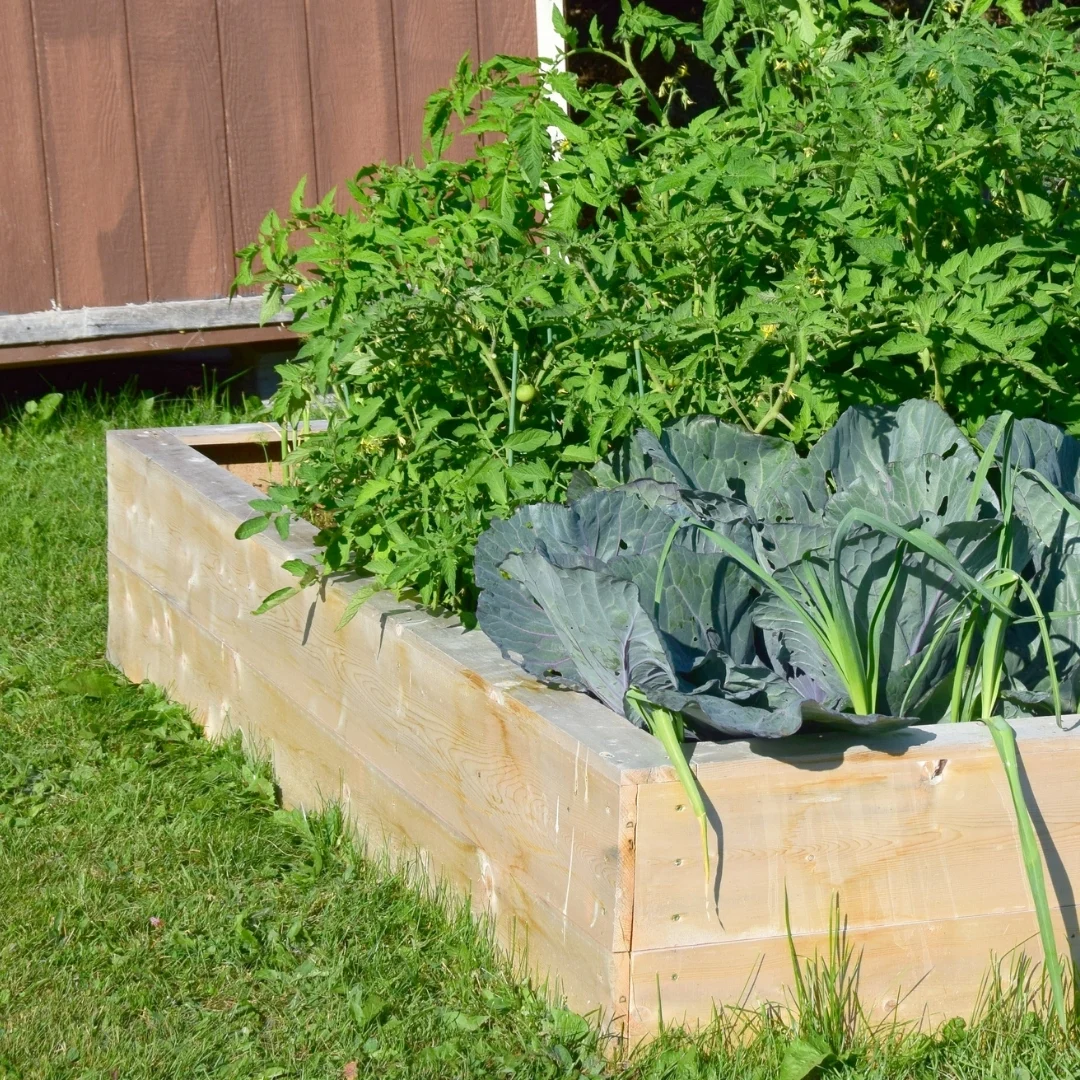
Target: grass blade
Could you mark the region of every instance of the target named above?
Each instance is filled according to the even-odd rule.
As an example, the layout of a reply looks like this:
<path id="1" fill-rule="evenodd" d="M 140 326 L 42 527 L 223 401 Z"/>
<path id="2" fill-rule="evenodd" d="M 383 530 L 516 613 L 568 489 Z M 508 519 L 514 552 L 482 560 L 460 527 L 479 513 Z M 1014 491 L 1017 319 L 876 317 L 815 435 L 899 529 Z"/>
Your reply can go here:
<path id="1" fill-rule="evenodd" d="M 878 688 L 880 677 L 880 642 L 881 624 L 894 595 L 897 583 L 903 563 L 903 548 L 898 548 L 889 578 L 872 615 L 868 629 L 866 646 L 867 652 L 867 684 L 870 712 L 876 712 Z"/>
<path id="2" fill-rule="evenodd" d="M 803 560 L 807 570 L 807 580 L 827 630 L 827 655 L 840 675 L 851 699 L 853 709 L 857 714 L 865 715 L 871 712 L 863 653 L 851 614 L 845 600 L 839 552 L 842 543 L 835 534 L 833 542 L 833 551 L 829 569 L 831 599 L 825 594 L 812 561 L 808 554 Z"/>
<path id="3" fill-rule="evenodd" d="M 663 590 L 664 573 L 673 543 L 680 529 L 687 523 L 682 521 L 676 521 L 672 526 L 666 538 L 659 557 L 653 601 L 654 601 L 653 616 L 658 626 L 660 625 L 659 618 L 660 606 Z"/>
<path id="4" fill-rule="evenodd" d="M 952 722 L 960 722 L 968 717 L 968 702 L 971 696 L 969 691 L 974 682 L 974 673 L 966 680 L 968 662 L 978 623 L 976 612 L 972 611 L 967 614 L 961 633 L 956 663 L 948 721 Z"/>
<path id="5" fill-rule="evenodd" d="M 999 599 L 1007 606 L 1010 613 L 1008 617 L 1001 616 L 996 610 L 991 612 L 988 618 L 979 658 L 981 666 L 982 676 L 980 689 L 982 702 L 982 719 L 987 719 L 994 713 L 1000 690 L 1005 647 L 1005 636 L 1011 621 L 1012 601 L 1015 595 L 1017 576 L 1013 574 L 1013 580 L 999 593 Z"/>
<path id="6" fill-rule="evenodd" d="M 1060 728 L 1062 724 L 1062 710 L 1059 681 L 1055 662 L 1053 657 L 1052 644 L 1049 632 L 1047 616 L 1043 612 L 1036 595 L 1028 582 L 1022 578 L 1018 576 L 1018 581 L 1034 611 L 1038 625 L 1041 643 L 1046 658 L 1056 721 Z"/>
<path id="7" fill-rule="evenodd" d="M 1066 1029 L 1067 1023 L 1062 972 L 1050 911 L 1041 852 L 1021 786 L 1016 751 L 1015 733 L 1002 717 L 991 717 L 983 720 L 989 729 L 1005 771 L 1016 816 L 1023 862 L 1034 904 L 1044 956 L 1044 963 L 1050 981 L 1055 1013 L 1062 1028 Z"/>
<path id="8" fill-rule="evenodd" d="M 802 970 L 795 947 L 794 938 L 791 927 L 790 910 L 788 890 L 785 881 L 784 892 L 784 909 L 785 931 L 789 949 L 789 953 L 795 984 L 796 1002 L 799 1013 L 809 1012 L 810 1002 L 807 992 Z"/>

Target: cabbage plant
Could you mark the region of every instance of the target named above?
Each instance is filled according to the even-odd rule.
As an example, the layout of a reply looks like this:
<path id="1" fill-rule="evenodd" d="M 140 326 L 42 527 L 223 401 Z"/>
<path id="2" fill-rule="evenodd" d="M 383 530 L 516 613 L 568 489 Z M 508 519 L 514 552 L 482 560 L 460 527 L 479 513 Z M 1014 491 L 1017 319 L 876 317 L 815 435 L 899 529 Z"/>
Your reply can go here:
<path id="1" fill-rule="evenodd" d="M 1011 717 L 1075 711 L 1080 687 L 1080 443 L 1048 423 L 997 416 L 972 440 L 933 402 L 914 400 L 897 407 L 850 408 L 804 458 L 788 443 L 702 416 L 681 419 L 656 434 L 642 430 L 612 458 L 573 478 L 564 504 L 532 503 L 487 530 L 477 544 L 478 621 L 505 654 L 551 685 L 587 692 L 661 739 L 699 820 L 709 875 L 705 806 L 681 745 L 688 740 L 733 737 L 783 738 L 805 727 L 876 733 L 913 724 L 979 719 L 988 724 L 1009 779 L 1056 1006 L 1063 1017 L 1064 1001 L 1039 848 L 1020 786 Z"/>

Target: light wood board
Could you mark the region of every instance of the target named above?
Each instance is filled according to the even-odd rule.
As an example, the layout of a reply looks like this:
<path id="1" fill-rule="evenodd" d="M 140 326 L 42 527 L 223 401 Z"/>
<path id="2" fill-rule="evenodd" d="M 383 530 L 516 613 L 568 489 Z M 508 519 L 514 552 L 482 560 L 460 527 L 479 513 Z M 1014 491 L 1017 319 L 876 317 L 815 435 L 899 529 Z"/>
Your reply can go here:
<path id="1" fill-rule="evenodd" d="M 574 1002 L 608 1001 L 612 1013 L 630 1012 L 631 1037 L 648 1036 L 658 1025 L 657 985 L 666 1020 L 707 1021 L 715 1003 L 782 1001 L 792 978 L 783 913 L 786 889 L 797 948 L 807 954 L 826 951 L 830 905 L 837 896 L 855 947 L 862 950 L 863 1003 L 875 1014 L 934 1021 L 971 1011 L 994 954 L 1039 950 L 1005 779 L 986 731 L 979 724 L 907 729 L 865 745 L 848 736 L 799 736 L 781 744 L 749 741 L 698 745 L 691 759 L 710 807 L 714 878 L 707 894 L 696 822 L 659 744 L 589 698 L 545 690 L 504 659 L 487 639 L 381 594 L 343 630 L 334 627 L 360 582 L 339 581 L 257 618 L 250 612 L 266 594 L 292 581 L 280 563 L 311 554 L 314 529 L 300 522 L 286 542 L 271 531 L 241 543 L 231 536 L 256 493 L 240 476 L 256 479 L 279 435 L 271 424 L 244 427 L 114 433 L 109 438 L 110 551 L 118 600 L 110 612 L 110 653 L 127 670 L 163 682 L 216 725 L 228 714 L 272 744 L 277 769 L 296 792 L 331 791 L 348 798 L 360 823 L 439 855 L 432 861 L 488 910 L 533 934 L 547 971 L 557 972 Z M 1062 946 L 1076 949 L 1080 934 L 1071 882 L 1080 872 L 1080 822 L 1074 795 L 1080 736 L 1048 719 L 1015 723 Z M 382 792 L 371 804 L 357 800 L 357 789 Z"/>
<path id="2" fill-rule="evenodd" d="M 794 932 L 801 935 L 827 925 L 829 905 L 836 894 L 852 927 L 888 926 L 1030 910 L 1032 904 L 1020 854 L 1015 816 L 1003 768 L 983 725 L 958 725 L 947 739 L 912 745 L 896 756 L 857 750 L 812 762 L 760 756 L 736 769 L 716 763 L 699 766 L 698 774 L 714 823 L 709 833 L 714 859 L 712 891 L 723 927 L 704 897 L 698 827 L 678 783 L 654 783 L 640 788 L 634 949 L 653 949 L 785 934 L 785 888 Z M 1042 720 L 1019 723 L 1021 759 L 1037 829 L 1049 868 L 1048 892 L 1066 906 L 1072 903 L 1071 881 L 1080 880 L 1080 815 L 1077 811 L 1077 777 L 1080 773 L 1080 732 L 1070 733 Z"/>
<path id="3" fill-rule="evenodd" d="M 53 310 L 0 316 L 0 346 L 82 340 L 104 337 L 258 325 L 260 319 L 261 297 L 236 297 L 205 300 L 184 300 L 102 307 L 90 307 L 67 310 Z M 291 322 L 292 312 L 281 311 L 266 321 L 270 324 Z"/>
<path id="4" fill-rule="evenodd" d="M 330 732 L 260 671 L 178 609 L 171 599 L 140 577 L 115 556 L 110 556 L 110 658 L 134 681 L 159 683 L 191 708 L 212 737 L 241 729 L 253 751 L 268 754 L 287 805 L 316 809 L 334 800 L 352 815 L 372 856 L 389 852 L 396 862 L 410 863 L 434 880 L 445 880 L 461 894 L 471 897 L 473 910 L 492 919 L 501 944 L 528 965 L 535 978 L 566 994 L 573 1008 L 583 1012 L 601 1011 L 610 1021 L 615 988 L 625 980 L 628 957 L 608 951 L 568 921 L 560 912 L 535 896 L 526 877 L 504 873 L 493 856 L 408 795 L 339 736 Z"/>
<path id="5" fill-rule="evenodd" d="M 897 1019 L 930 1029 L 955 1016 L 969 1019 L 995 960 L 1006 976 L 1022 945 L 1031 957 L 1039 954 L 1037 928 L 1031 912 L 988 915 L 849 931 L 848 942 L 860 964 L 859 999 L 873 1021 Z M 660 1020 L 659 1000 L 665 1024 L 706 1025 L 716 1006 L 744 1005 L 752 1009 L 768 1003 L 791 1004 L 792 968 L 787 937 L 719 942 L 694 947 L 635 951 L 631 955 L 631 1003 L 629 1034 L 633 1042 L 656 1032 Z M 828 956 L 828 936 L 825 932 L 794 937 L 796 952 L 802 960 Z M 1075 948 L 1076 909 L 1053 913 L 1060 938 L 1067 935 Z"/>
<path id="6" fill-rule="evenodd" d="M 107 357 L 127 357 L 148 354 L 171 354 L 182 357 L 184 353 L 212 348 L 236 347 L 280 354 L 284 360 L 290 349 L 294 354 L 300 340 L 280 323 L 261 328 L 255 327 L 112 337 L 65 343 L 0 347 L 0 368 L 44 366 L 72 361 L 87 361 Z"/>
<path id="7" fill-rule="evenodd" d="M 593 940 L 615 952 L 628 948 L 630 875 L 622 839 L 633 835 L 633 800 L 624 800 L 618 773 L 603 758 L 520 703 L 513 691 L 549 696 L 518 678 L 494 682 L 486 676 L 478 639 L 397 606 L 375 603 L 340 632 L 334 631 L 350 592 L 344 585 L 329 588 L 323 600 L 286 604 L 262 617 L 250 614 L 263 595 L 292 580 L 279 566 L 282 557 L 311 550 L 298 540 L 281 553 L 269 539 L 240 544 L 230 537 L 238 521 L 251 514 L 240 506 L 225 510 L 185 484 L 167 484 L 161 465 L 130 449 L 131 434 L 109 439 L 110 551 L 217 639 L 227 640 L 243 660 L 260 668 L 299 705 L 432 812 L 487 851 L 499 872 L 514 876 Z M 245 498 L 252 490 L 190 448 L 177 446 L 190 465 Z M 501 677 L 513 671 L 488 653 Z"/>

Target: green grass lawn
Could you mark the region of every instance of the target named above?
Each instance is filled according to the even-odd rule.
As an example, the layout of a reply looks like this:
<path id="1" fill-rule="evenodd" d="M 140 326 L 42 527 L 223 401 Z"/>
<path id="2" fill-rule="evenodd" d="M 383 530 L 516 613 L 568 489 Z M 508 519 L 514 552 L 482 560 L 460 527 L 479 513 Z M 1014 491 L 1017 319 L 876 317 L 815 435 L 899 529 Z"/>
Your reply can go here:
<path id="1" fill-rule="evenodd" d="M 1002 992 L 975 1023 L 954 1022 L 932 1035 L 871 1033 L 818 998 L 791 1032 L 782 1019 L 742 1018 L 690 1038 L 672 1032 L 638 1055 L 613 1057 L 592 1023 L 552 1004 L 513 973 L 458 904 L 413 890 L 401 875 L 361 858 L 336 811 L 305 819 L 277 808 L 271 775 L 234 743 L 208 744 L 183 711 L 155 688 L 129 686 L 103 663 L 106 613 L 104 432 L 107 427 L 229 420 L 228 411 L 204 398 L 167 406 L 130 396 L 94 405 L 67 401 L 51 419 L 0 418 L 0 802 L 0 1078 L 70 1078 L 627 1077 L 636 1080 L 785 1076 L 1000 1078 L 1007 1080 L 1080 1075 L 1080 1054 L 1027 1008 L 1024 994 Z M 816 1041 L 840 1051 L 813 1073 L 795 1067 Z"/>

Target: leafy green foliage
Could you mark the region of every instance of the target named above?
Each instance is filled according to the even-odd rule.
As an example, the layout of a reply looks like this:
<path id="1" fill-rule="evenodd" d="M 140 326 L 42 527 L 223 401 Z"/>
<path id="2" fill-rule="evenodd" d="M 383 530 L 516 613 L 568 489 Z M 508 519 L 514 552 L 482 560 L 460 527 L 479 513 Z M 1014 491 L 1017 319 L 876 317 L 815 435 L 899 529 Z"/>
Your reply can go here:
<path id="1" fill-rule="evenodd" d="M 502 650 L 540 678 L 585 690 L 661 738 L 706 834 L 706 810 L 679 746 L 683 733 L 784 737 L 804 722 L 871 732 L 920 721 L 982 720 L 990 730 L 1009 783 L 1057 1016 L 1067 1025 L 1064 989 L 1038 843 L 1021 785 L 1014 735 L 1004 716 L 1076 710 L 1080 672 L 1075 639 L 1051 631 L 1054 622 L 1072 625 L 1080 611 L 1065 607 L 1080 591 L 1080 557 L 1071 539 L 1080 522 L 1080 442 L 1044 422 L 1023 422 L 1014 454 L 1010 413 L 983 429 L 980 456 L 939 405 L 915 400 L 897 409 L 852 407 L 802 460 L 768 437 L 748 435 L 710 416 L 678 421 L 658 437 L 639 431 L 635 448 L 594 469 L 595 489 L 583 479 L 571 485 L 570 507 L 528 506 L 483 534 L 476 550 L 480 625 Z M 701 533 L 711 545 L 703 550 L 679 541 Z M 791 1058 L 801 1068 L 813 1055 Z"/>
<path id="2" fill-rule="evenodd" d="M 617 455 L 573 479 L 567 505 L 531 504 L 491 526 L 476 545 L 480 626 L 536 677 L 593 693 L 618 712 L 630 685 L 657 692 L 653 703 L 683 711 L 698 731 L 725 730 L 705 698 L 675 705 L 658 673 L 671 670 L 709 696 L 726 696 L 722 673 L 739 673 L 735 727 L 729 734 L 782 735 L 794 730 L 784 720 L 775 731 L 744 703 L 742 676 L 783 712 L 789 705 L 773 681 L 779 677 L 803 702 L 803 717 L 821 723 L 866 725 L 877 707 L 885 717 L 920 721 L 1041 715 L 1080 707 L 1080 659 L 1075 630 L 1080 614 L 1080 441 L 1042 421 L 1015 421 L 1015 431 L 1010 417 L 994 418 L 979 432 L 980 453 L 939 405 L 916 399 L 897 408 L 852 407 L 803 459 L 780 440 L 754 435 L 705 415 L 674 422 L 656 436 L 644 429 Z M 588 658 L 576 640 L 607 620 L 612 640 Z M 972 662 L 985 642 L 992 642 L 993 668 Z M 844 664 L 854 653 L 858 678 Z"/>
<path id="3" fill-rule="evenodd" d="M 778 5 L 708 3 L 702 27 L 628 3 L 610 45 L 594 30 L 585 44 L 568 31 L 568 49 L 601 54 L 625 76 L 620 84 L 580 87 L 572 75 L 503 56 L 473 71 L 463 62 L 450 86 L 431 98 L 424 126 L 432 152 L 421 164 L 364 169 L 349 186 L 358 208 L 339 214 L 331 197 L 306 208 L 301 184 L 285 220 L 272 212 L 242 258 L 238 282 L 264 282 L 268 313 L 287 303 L 305 340 L 299 363 L 285 368 L 274 414 L 292 426 L 331 400 L 329 431 L 299 441 L 283 511 L 313 518 L 322 527 L 320 572 L 363 569 L 381 586 L 468 613 L 476 598 L 469 570 L 474 540 L 493 517 L 560 492 L 575 464 L 594 462 L 637 426 L 653 430 L 680 414 L 707 413 L 805 445 L 818 437 L 847 405 L 932 397 L 973 429 L 998 409 L 1080 424 L 1080 219 L 1077 208 L 1080 91 L 1072 16 L 1057 9 L 1010 26 L 942 9 L 924 24 L 889 21 L 875 4 L 806 2 Z M 670 57 L 678 47 L 711 67 L 728 107 L 705 111 L 680 128 L 670 119 L 687 101 L 675 75 L 650 88 L 638 65 L 654 50 Z M 445 159 L 455 124 L 476 139 L 474 155 L 461 163 Z"/>
<path id="4" fill-rule="evenodd" d="M 711 416 L 678 421 L 656 436 L 640 430 L 630 453 L 594 469 L 595 488 L 582 476 L 571 485 L 570 506 L 527 506 L 488 529 L 477 546 L 478 618 L 485 632 L 536 676 L 588 691 L 636 721 L 639 710 L 626 708 L 625 695 L 633 686 L 655 705 L 680 713 L 697 732 L 778 737 L 795 732 L 803 720 L 850 729 L 876 730 L 943 717 L 955 661 L 956 621 L 970 599 L 995 599 L 982 580 L 994 568 L 1002 527 L 997 498 L 964 434 L 936 404 L 914 400 L 896 409 L 853 407 L 804 459 L 774 438 L 750 435 Z"/>
<path id="5" fill-rule="evenodd" d="M 1046 890 L 1040 848 L 1027 804 L 1018 762 L 1015 732 L 996 712 L 1002 697 L 1025 711 L 1049 707 L 1061 723 L 1063 675 L 1069 709 L 1076 709 L 1078 678 L 1075 630 L 1080 611 L 1062 606 L 1077 601 L 1080 583 L 1073 542 L 1080 522 L 1080 500 L 1076 499 L 1080 468 L 1080 442 L 1041 421 L 1021 421 L 1018 433 L 1008 412 L 980 431 L 984 463 L 997 460 L 1003 519 L 991 587 L 994 604 L 971 603 L 963 625 L 952 692 L 951 719 L 960 720 L 978 716 L 988 726 L 1004 767 L 1018 823 L 1022 854 L 1035 905 L 1056 1015 L 1063 1030 L 1068 1024 L 1064 984 Z M 1016 605 L 1017 598 L 1027 600 L 1037 632 L 1033 656 L 1031 635 L 1017 635 L 1018 626 L 1027 631 Z"/>

